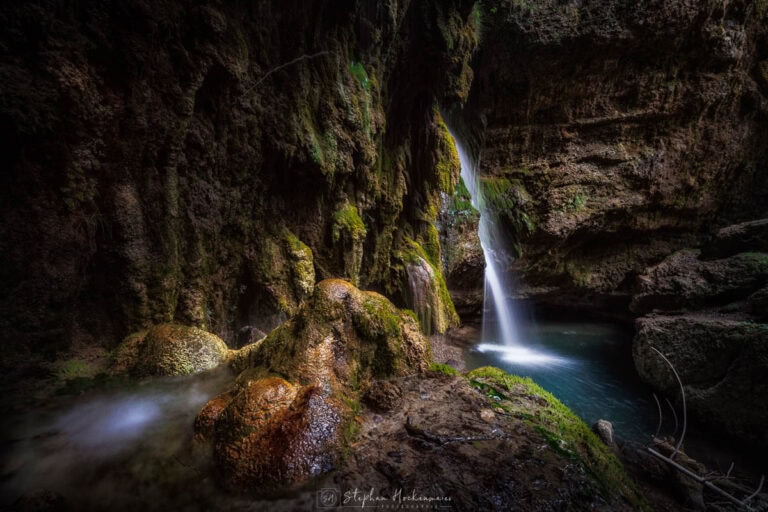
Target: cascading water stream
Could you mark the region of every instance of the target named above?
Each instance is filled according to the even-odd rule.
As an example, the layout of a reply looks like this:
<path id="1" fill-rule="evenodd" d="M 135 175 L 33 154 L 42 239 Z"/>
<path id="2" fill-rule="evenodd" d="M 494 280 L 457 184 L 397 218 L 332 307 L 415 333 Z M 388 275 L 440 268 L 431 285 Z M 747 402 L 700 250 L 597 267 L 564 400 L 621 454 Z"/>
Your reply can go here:
<path id="1" fill-rule="evenodd" d="M 512 283 L 502 265 L 504 261 L 502 248 L 504 238 L 486 208 L 487 204 L 477 175 L 477 162 L 463 146 L 452 130 L 451 132 L 461 165 L 461 176 L 470 195 L 473 207 L 480 213 L 478 230 L 485 261 L 485 284 L 483 316 L 482 342 L 477 348 L 481 351 L 503 352 L 506 361 L 524 364 L 555 362 L 558 358 L 525 347 L 524 342 L 520 335 L 519 322 L 513 302 L 508 296 L 513 287 Z"/>

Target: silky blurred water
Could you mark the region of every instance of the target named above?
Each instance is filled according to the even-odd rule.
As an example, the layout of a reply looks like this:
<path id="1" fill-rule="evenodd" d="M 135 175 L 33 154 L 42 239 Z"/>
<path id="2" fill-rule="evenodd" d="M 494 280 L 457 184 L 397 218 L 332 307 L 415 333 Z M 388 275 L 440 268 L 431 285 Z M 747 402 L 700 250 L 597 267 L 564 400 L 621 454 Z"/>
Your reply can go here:
<path id="1" fill-rule="evenodd" d="M 634 368 L 631 353 L 632 334 L 612 324 L 596 323 L 540 323 L 523 330 L 524 347 L 511 354 L 502 344 L 476 343 L 465 353 L 468 370 L 488 365 L 499 367 L 510 373 L 529 377 L 554 395 L 590 425 L 600 418 L 613 422 L 615 432 L 619 437 L 640 442 L 648 441 L 656 429 L 658 418 L 657 409 L 650 390 L 640 380 Z"/>
<path id="2" fill-rule="evenodd" d="M 201 485 L 200 473 L 206 470 L 207 457 L 195 457 L 192 439 L 194 418 L 205 403 L 224 388 L 233 379 L 227 373 L 198 376 L 151 379 L 119 389 L 98 391 L 75 397 L 62 397 L 13 416 L 3 418 L 2 440 L 3 456 L 0 486 L 1 503 L 12 508 L 19 498 L 32 495 L 42 490 L 60 497 L 76 509 L 108 510 L 150 509 L 166 500 L 164 496 L 180 485 L 191 482 Z"/>

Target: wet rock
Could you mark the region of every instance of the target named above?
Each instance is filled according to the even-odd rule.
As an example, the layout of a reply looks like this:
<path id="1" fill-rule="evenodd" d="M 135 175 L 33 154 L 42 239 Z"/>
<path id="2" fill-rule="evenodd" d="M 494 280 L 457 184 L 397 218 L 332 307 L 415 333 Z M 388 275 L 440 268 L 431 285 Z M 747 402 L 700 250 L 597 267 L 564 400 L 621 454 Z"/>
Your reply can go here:
<path id="1" fill-rule="evenodd" d="M 592 425 L 592 430 L 605 445 L 609 447 L 615 447 L 616 445 L 614 438 L 614 432 L 612 423 L 604 419 L 600 419 Z"/>
<path id="2" fill-rule="evenodd" d="M 345 280 L 324 280 L 316 286 L 314 295 L 304 304 L 296 316 L 272 332 L 263 340 L 242 349 L 233 356 L 232 368 L 241 372 L 233 389 L 211 400 L 198 415 L 196 426 L 198 435 L 213 442 L 215 456 L 226 484 L 233 488 L 270 490 L 295 485 L 333 468 L 350 442 L 350 433 L 354 431 L 355 407 L 364 391 L 377 406 L 393 408 L 397 405 L 399 388 L 385 379 L 421 372 L 428 367 L 428 344 L 413 316 L 399 310 L 378 293 L 360 291 Z"/>
<path id="3" fill-rule="evenodd" d="M 196 373 L 213 369 L 228 360 L 229 352 L 225 344 L 219 337 L 198 328 L 174 324 L 160 324 L 143 333 L 139 333 L 129 336 L 116 350 L 117 355 L 113 366 L 114 370 L 127 370 L 140 375 L 183 375 Z"/>
<path id="4" fill-rule="evenodd" d="M 211 438 L 214 434 L 216 422 L 220 417 L 232 400 L 234 393 L 231 391 L 219 395 L 208 401 L 201 411 L 196 416 L 194 424 L 194 429 L 196 436 L 200 439 Z"/>
<path id="5" fill-rule="evenodd" d="M 289 486 L 331 469 L 336 461 L 342 442 L 342 419 L 347 413 L 343 405 L 336 403 L 318 386 L 297 387 L 280 378 L 271 377 L 247 381 L 215 418 L 215 456 L 227 484 L 232 488 L 269 490 L 277 486 Z M 198 417 L 196 425 L 205 428 L 201 419 L 219 407 L 222 402 L 216 399 L 207 405 Z M 198 430 L 202 435 L 206 430 Z"/>
<path id="6" fill-rule="evenodd" d="M 768 278 L 768 254 L 754 252 L 742 253 L 722 259 L 704 261 L 699 258 L 699 252 L 695 250 L 682 250 L 672 255 L 659 264 L 650 268 L 638 279 L 639 291 L 634 297 L 630 306 L 633 311 L 643 314 L 656 309 L 667 310 L 694 309 L 723 304 L 745 298 L 763 286 Z"/>
<path id="7" fill-rule="evenodd" d="M 604 511 L 638 510 L 642 500 L 609 450 L 599 442 L 584 424 L 570 413 L 555 412 L 556 406 L 532 387 L 504 384 L 481 372 L 468 378 L 435 373 L 405 378 L 397 382 L 402 393 L 402 405 L 383 415 L 374 410 L 363 410 L 359 437 L 350 456 L 343 465 L 324 480 L 324 486 L 352 494 L 355 488 L 393 504 L 398 489 L 406 496 L 431 496 L 434 505 L 460 510 L 596 510 Z M 558 436 L 568 437 L 563 449 L 553 447 Z"/>
<path id="8" fill-rule="evenodd" d="M 295 317 L 273 331 L 249 353 L 248 357 L 234 364 L 236 370 L 241 371 L 249 367 L 263 367 L 272 372 L 305 382 L 318 382 L 335 390 L 352 389 L 351 383 L 367 384 L 371 379 L 402 375 L 428 367 L 428 342 L 421 333 L 417 322 L 411 315 L 399 310 L 387 299 L 378 293 L 360 291 L 346 280 L 330 279 L 318 283 L 315 292 Z"/>
<path id="9" fill-rule="evenodd" d="M 650 347 L 658 349 L 670 360 L 679 374 L 685 389 L 688 410 L 706 422 L 740 438 L 754 441 L 768 447 L 768 434 L 763 426 L 768 423 L 768 411 L 762 404 L 768 403 L 768 383 L 764 380 L 768 370 L 768 325 L 723 317 L 701 314 L 682 316 L 657 316 L 638 319 L 636 323 L 637 333 L 633 342 L 633 355 L 638 372 L 645 381 L 668 396 L 679 397 L 678 384 L 669 368 Z"/>

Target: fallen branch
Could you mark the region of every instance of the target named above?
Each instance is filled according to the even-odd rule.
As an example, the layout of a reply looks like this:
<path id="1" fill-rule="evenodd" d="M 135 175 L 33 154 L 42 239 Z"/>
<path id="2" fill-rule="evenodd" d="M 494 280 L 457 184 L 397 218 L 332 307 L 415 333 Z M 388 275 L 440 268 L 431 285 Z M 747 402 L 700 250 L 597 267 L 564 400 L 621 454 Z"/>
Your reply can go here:
<path id="1" fill-rule="evenodd" d="M 733 503 L 746 508 L 746 510 L 755 510 L 746 503 L 757 495 L 763 484 L 763 480 L 762 477 L 760 486 L 756 492 L 745 500 L 741 500 L 723 490 L 704 478 L 691 471 L 670 458 L 663 455 L 652 448 L 646 446 L 646 449 L 649 453 L 672 466 L 676 469 L 681 472 L 727 499 Z"/>

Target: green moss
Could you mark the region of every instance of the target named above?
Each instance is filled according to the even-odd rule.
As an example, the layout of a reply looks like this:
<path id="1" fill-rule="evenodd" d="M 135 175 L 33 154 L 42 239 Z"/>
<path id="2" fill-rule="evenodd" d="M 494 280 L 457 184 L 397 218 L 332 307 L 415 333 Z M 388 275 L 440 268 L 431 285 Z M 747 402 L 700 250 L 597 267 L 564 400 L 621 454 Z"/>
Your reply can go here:
<path id="1" fill-rule="evenodd" d="M 419 321 L 418 316 L 413 310 L 409 309 L 401 309 L 401 312 L 406 315 L 413 319 L 414 321 L 418 323 Z"/>
<path id="2" fill-rule="evenodd" d="M 768 254 L 756 252 L 739 253 L 736 257 L 744 262 L 754 269 L 754 273 L 762 273 L 768 271 Z"/>
<path id="3" fill-rule="evenodd" d="M 586 207 L 588 200 L 586 192 L 580 186 L 569 186 L 564 188 L 565 199 L 557 209 L 560 213 L 578 212 L 584 210 Z"/>
<path id="4" fill-rule="evenodd" d="M 369 89 L 369 80 L 368 75 L 363 65 L 359 62 L 354 61 L 349 64 L 349 71 L 352 76 L 358 81 L 363 89 Z"/>
<path id="5" fill-rule="evenodd" d="M 286 248 L 287 258 L 289 263 L 291 282 L 293 286 L 293 294 L 297 301 L 300 301 L 312 293 L 315 282 L 315 275 L 312 250 L 290 231 L 284 228 L 282 238 Z M 274 265 L 274 260 L 269 263 Z"/>
<path id="6" fill-rule="evenodd" d="M 343 428 L 341 438 L 341 450 L 340 457 L 341 461 L 349 460 L 353 453 L 353 444 L 358 438 L 361 430 L 362 420 L 361 418 L 362 408 L 357 398 L 344 397 L 342 400 L 346 413 L 343 422 Z"/>
<path id="7" fill-rule="evenodd" d="M 432 266 L 439 268 L 441 264 L 441 250 L 439 238 L 439 233 L 435 225 L 429 222 L 426 226 L 421 238 L 421 244 L 428 259 Z"/>
<path id="8" fill-rule="evenodd" d="M 495 407 L 530 422 L 535 430 L 540 433 L 551 447 L 557 452 L 582 465 L 595 479 L 600 486 L 601 493 L 609 499 L 619 494 L 628 499 L 633 506 L 640 510 L 647 510 L 648 506 L 618 460 L 581 419 L 551 394 L 543 389 L 529 378 L 508 374 L 498 368 L 484 367 L 468 372 L 467 377 L 473 385 L 491 399 Z"/>
<path id="9" fill-rule="evenodd" d="M 480 201 L 480 207 L 482 211 L 491 216 L 502 221 L 506 224 L 506 230 L 511 236 L 512 247 L 517 257 L 522 254 L 521 241 L 536 230 L 536 223 L 533 217 L 526 210 L 526 206 L 532 202 L 531 197 L 522 181 L 493 176 L 484 176 L 479 179 Z"/>
<path id="10" fill-rule="evenodd" d="M 365 313 L 354 315 L 353 318 L 355 327 L 367 338 L 374 340 L 399 335 L 400 324 L 401 320 L 399 315 L 399 311 L 390 304 L 387 300 L 380 296 L 371 294 L 366 294 L 362 304 Z"/>
<path id="11" fill-rule="evenodd" d="M 334 213 L 333 236 L 334 241 L 339 241 L 343 233 L 347 235 L 353 240 L 356 241 L 363 239 L 366 235 L 366 228 L 364 223 L 360 216 L 356 207 L 349 203 L 347 203 Z"/>
<path id="12" fill-rule="evenodd" d="M 438 140 L 436 147 L 437 153 L 437 162 L 436 169 L 438 177 L 440 190 L 450 195 L 454 193 L 454 188 L 460 176 L 461 162 L 454 141 L 442 117 L 437 109 L 434 112 L 436 129 Z"/>
<path id="13" fill-rule="evenodd" d="M 459 372 L 455 369 L 449 365 L 435 362 L 432 362 L 430 365 L 429 370 L 433 372 L 440 373 L 450 376 L 458 376 Z"/>
<path id="14" fill-rule="evenodd" d="M 92 378 L 96 373 L 93 367 L 85 361 L 77 358 L 73 358 L 59 362 L 55 366 L 54 374 L 58 380 L 66 381 L 82 378 Z"/>

